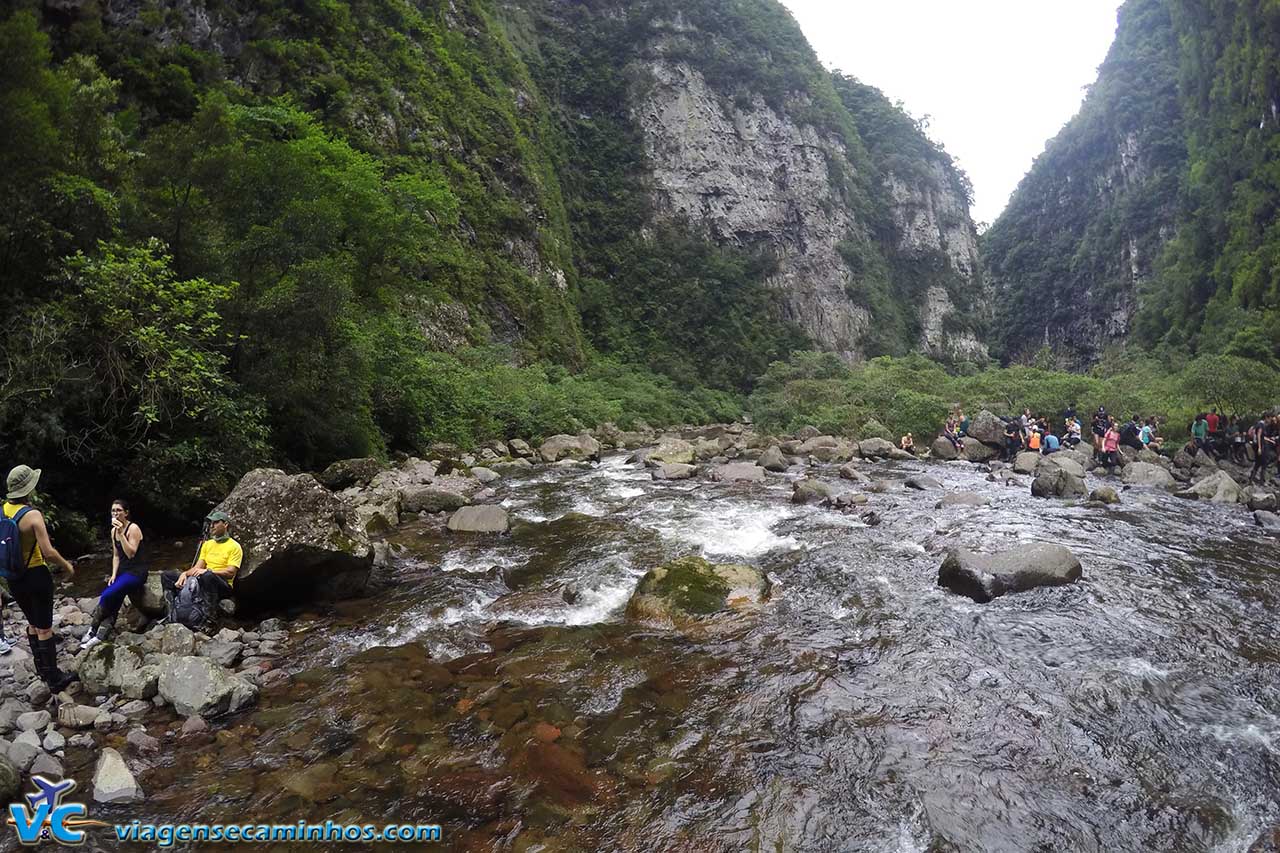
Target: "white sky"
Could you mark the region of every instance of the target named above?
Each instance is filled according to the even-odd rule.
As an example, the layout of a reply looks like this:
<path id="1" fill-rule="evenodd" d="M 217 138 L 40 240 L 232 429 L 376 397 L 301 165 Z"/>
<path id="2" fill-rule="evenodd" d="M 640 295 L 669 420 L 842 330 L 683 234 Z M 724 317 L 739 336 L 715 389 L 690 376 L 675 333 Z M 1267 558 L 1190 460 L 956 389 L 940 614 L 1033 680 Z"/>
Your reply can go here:
<path id="1" fill-rule="evenodd" d="M 892 100 L 900 100 L 915 118 L 929 116 L 929 136 L 942 144 L 973 181 L 975 198 L 972 215 L 975 222 L 993 222 L 1036 156 L 1078 109 L 1113 39 L 1119 0 L 880 0 L 784 0 L 822 62 L 881 90 Z"/>

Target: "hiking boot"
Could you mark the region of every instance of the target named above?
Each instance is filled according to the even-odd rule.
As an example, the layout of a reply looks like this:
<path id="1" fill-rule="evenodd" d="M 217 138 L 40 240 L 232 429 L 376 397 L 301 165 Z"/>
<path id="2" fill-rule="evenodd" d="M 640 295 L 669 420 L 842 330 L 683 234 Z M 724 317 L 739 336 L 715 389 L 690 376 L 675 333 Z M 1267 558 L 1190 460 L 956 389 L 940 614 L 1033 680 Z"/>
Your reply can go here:
<path id="1" fill-rule="evenodd" d="M 40 640 L 33 637 L 33 644 L 39 653 L 37 659 L 37 671 L 52 693 L 58 693 L 65 689 L 70 684 L 79 680 L 78 673 L 65 673 L 59 669 L 57 662 L 57 654 L 56 639 L 51 637 L 47 640 Z"/>

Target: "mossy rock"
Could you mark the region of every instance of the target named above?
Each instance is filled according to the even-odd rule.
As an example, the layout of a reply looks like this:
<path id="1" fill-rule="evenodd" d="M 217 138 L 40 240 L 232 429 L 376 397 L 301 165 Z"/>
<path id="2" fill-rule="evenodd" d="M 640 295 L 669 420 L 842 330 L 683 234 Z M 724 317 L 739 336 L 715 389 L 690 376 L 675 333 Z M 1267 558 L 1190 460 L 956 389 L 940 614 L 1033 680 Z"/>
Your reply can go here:
<path id="1" fill-rule="evenodd" d="M 872 418 L 866 421 L 858 432 L 859 439 L 878 438 L 893 442 L 894 438 L 887 428 L 876 419 Z"/>
<path id="2" fill-rule="evenodd" d="M 641 581 L 628 605 L 627 613 L 630 618 L 651 621 L 675 621 L 706 616 L 730 609 L 739 598 L 757 602 L 766 592 L 767 583 L 761 572 L 753 567 L 739 564 L 714 564 L 700 557 L 691 556 L 676 559 L 648 572 Z"/>

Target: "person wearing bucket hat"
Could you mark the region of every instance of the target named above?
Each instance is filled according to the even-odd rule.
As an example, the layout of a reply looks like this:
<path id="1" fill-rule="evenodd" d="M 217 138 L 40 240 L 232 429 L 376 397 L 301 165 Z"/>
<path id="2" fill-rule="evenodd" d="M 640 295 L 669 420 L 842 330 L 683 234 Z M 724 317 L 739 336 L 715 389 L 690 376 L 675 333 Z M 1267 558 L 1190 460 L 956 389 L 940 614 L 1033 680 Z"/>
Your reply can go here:
<path id="1" fill-rule="evenodd" d="M 6 498 L 2 511 L 7 518 L 16 518 L 21 548 L 27 556 L 22 574 L 8 579 L 11 593 L 28 621 L 27 636 L 37 673 L 55 694 L 79 677 L 73 673 L 64 673 L 58 668 L 56 640 L 52 627 L 53 597 L 54 587 L 48 564 L 50 560 L 74 576 L 74 565 L 63 557 L 51 543 L 43 514 L 29 505 L 42 471 L 20 464 L 9 472 L 6 482 Z"/>
<path id="2" fill-rule="evenodd" d="M 243 559 L 243 551 L 241 545 L 229 535 L 230 519 L 226 513 L 216 509 L 207 516 L 208 534 L 201 544 L 195 563 L 184 572 L 168 571 L 161 573 L 161 583 L 168 613 L 172 616 L 177 593 L 189 582 L 197 583 L 200 592 L 210 598 L 215 612 L 218 602 L 232 595 L 234 580 Z"/>

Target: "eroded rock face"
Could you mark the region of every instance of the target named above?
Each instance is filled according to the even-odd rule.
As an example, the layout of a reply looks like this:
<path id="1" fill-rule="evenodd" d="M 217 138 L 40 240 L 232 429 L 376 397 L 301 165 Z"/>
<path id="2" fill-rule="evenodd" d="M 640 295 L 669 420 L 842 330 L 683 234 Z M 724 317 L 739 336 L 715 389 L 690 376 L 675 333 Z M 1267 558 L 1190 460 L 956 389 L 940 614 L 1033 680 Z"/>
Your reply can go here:
<path id="1" fill-rule="evenodd" d="M 949 551 L 939 570 L 938 585 L 982 603 L 1008 593 L 1026 591 L 1037 587 L 1069 584 L 1082 577 L 1082 568 L 1078 559 L 1066 547 L 1045 543 L 1035 543 L 998 554 L 989 555 L 977 554 L 966 549 L 956 549 Z"/>
<path id="2" fill-rule="evenodd" d="M 252 607 L 287 603 L 311 598 L 342 599 L 362 594 L 372 566 L 374 553 L 365 531 L 347 523 L 344 504 L 309 474 L 289 475 L 277 469 L 256 469 L 246 474 L 228 497 L 217 507 L 232 518 L 232 535 L 244 548 L 244 562 L 234 584 L 237 599 Z"/>

